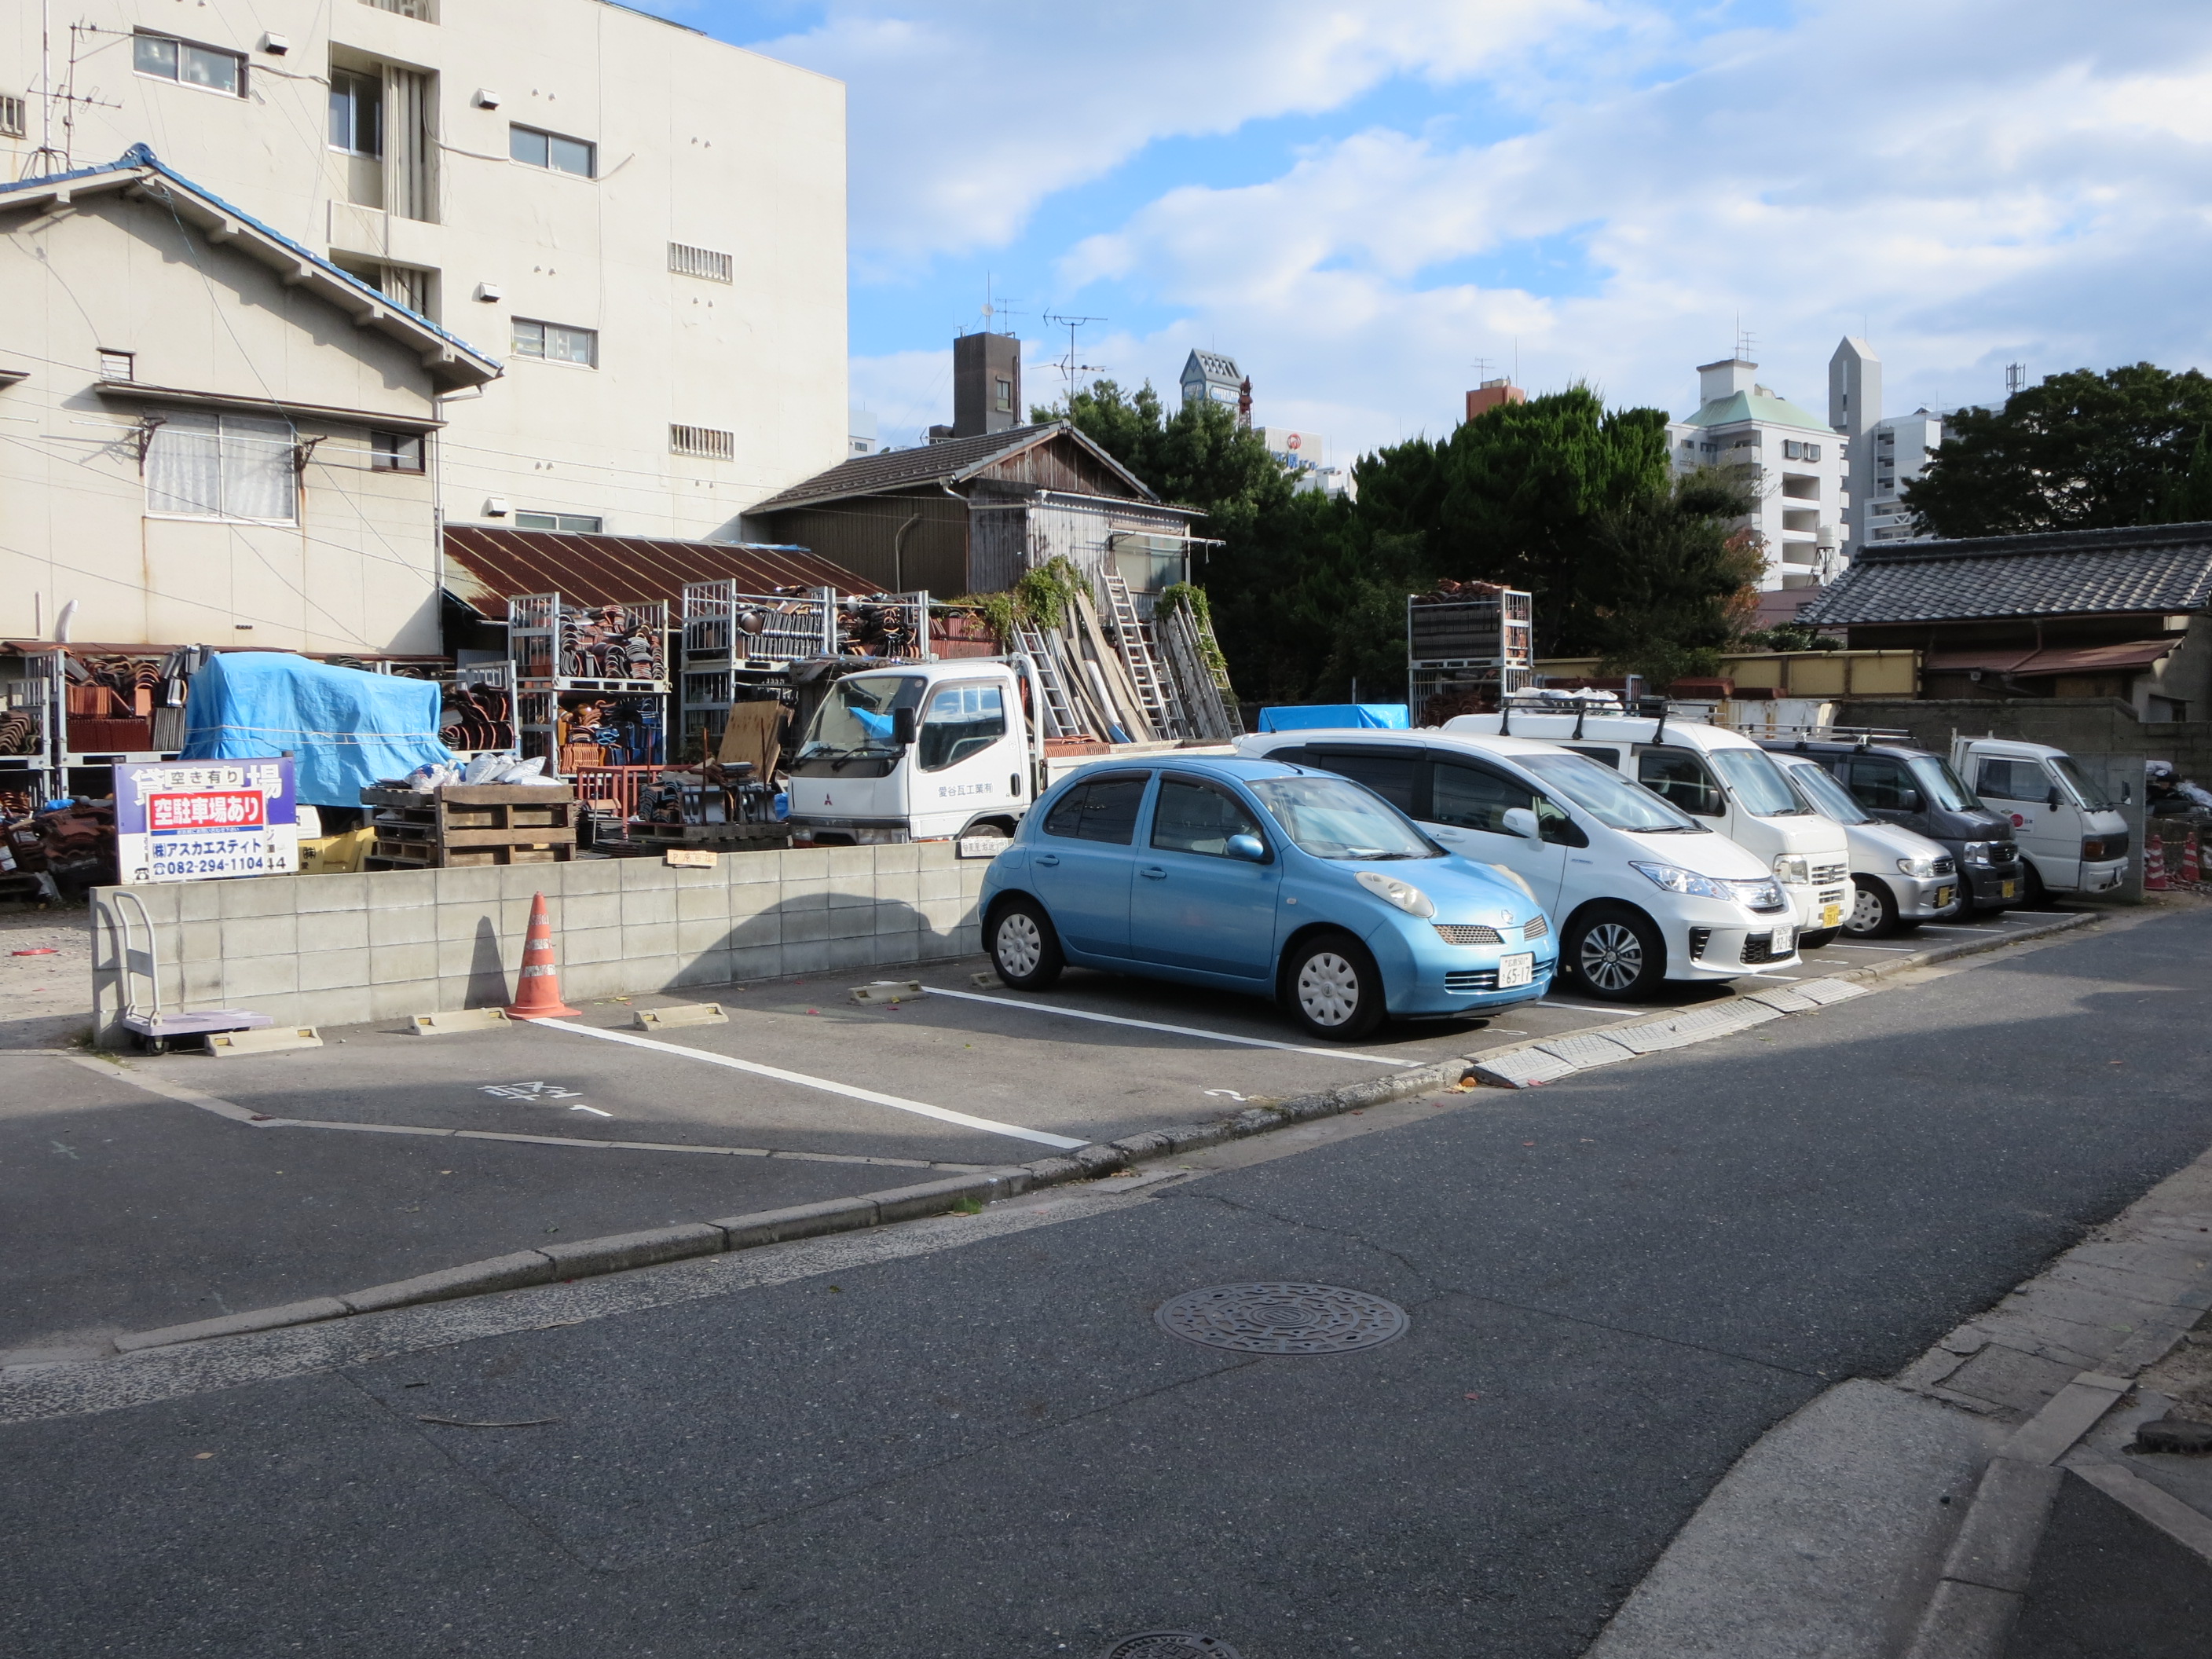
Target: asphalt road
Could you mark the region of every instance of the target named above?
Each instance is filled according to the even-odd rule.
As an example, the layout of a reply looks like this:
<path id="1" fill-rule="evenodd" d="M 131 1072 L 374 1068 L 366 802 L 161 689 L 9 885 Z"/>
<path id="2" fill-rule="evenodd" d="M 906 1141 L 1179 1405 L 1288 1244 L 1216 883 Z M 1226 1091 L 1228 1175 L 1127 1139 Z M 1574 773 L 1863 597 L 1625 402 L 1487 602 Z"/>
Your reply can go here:
<path id="1" fill-rule="evenodd" d="M 1523 1040 L 1607 1028 L 1646 1009 L 1599 1006 L 1567 994 L 1485 1019 L 1396 1023 L 1352 1048 L 1313 1042 L 1264 1000 L 1075 970 L 1045 994 L 974 986 L 981 957 L 912 970 L 937 991 L 918 1002 L 854 1004 L 852 975 L 712 988 L 730 1021 L 641 1037 L 630 1028 L 636 1009 L 676 998 L 611 999 L 589 1004 L 562 1028 L 524 1025 L 424 1038 L 400 1021 L 325 1030 L 324 1048 L 230 1060 L 29 1053 L 9 1057 L 10 1087 L 0 1091 L 0 1359 L 105 1353 L 115 1335 L 348 1291 L 527 1248 L 872 1192 L 1036 1158 L 1071 1145 L 1233 1114 L 1245 1100 L 1295 1096 Z M 1835 945 L 1785 975 L 1803 978 L 2039 924 L 2011 916 L 1870 947 Z M 1666 1001 L 1682 1006 L 1729 998 L 1725 984 L 1673 987 Z M 1759 975 L 1736 988 L 1771 989 L 1784 975 Z M 840 1088 L 892 1094 L 902 1105 L 861 1098 Z"/>
<path id="2" fill-rule="evenodd" d="M 240 1370 L 153 1355 L 0 1382 L 0 1650 L 62 1655 L 1018 1656 L 1102 1653 L 1115 1637 L 1161 1627 L 1212 1633 L 1251 1659 L 1351 1655 L 1574 1656 L 1734 1459 L 1783 1416 L 1844 1376 L 1887 1375 L 2212 1142 L 2212 1071 L 2199 1017 L 2212 977 L 2212 915 L 2191 911 L 2065 940 L 1743 1035 L 1516 1094 L 1486 1090 L 1408 1125 L 1142 1192 L 1017 1231 L 921 1223 L 940 1245 L 898 1256 L 858 1240 L 816 1248 L 786 1279 L 652 1300 L 690 1265 L 627 1277 L 640 1299 L 623 1312 L 471 1336 L 492 1305 L 346 1321 L 359 1349 L 343 1366 L 301 1374 L 278 1334 L 246 1340 Z M 1157 1304 L 1188 1289 L 1249 1279 L 1346 1285 L 1404 1304 L 1411 1330 L 1389 1346 L 1330 1357 L 1260 1358 L 1186 1344 L 1153 1324 Z M 151 1379 L 122 1407 L 112 1378 Z"/>

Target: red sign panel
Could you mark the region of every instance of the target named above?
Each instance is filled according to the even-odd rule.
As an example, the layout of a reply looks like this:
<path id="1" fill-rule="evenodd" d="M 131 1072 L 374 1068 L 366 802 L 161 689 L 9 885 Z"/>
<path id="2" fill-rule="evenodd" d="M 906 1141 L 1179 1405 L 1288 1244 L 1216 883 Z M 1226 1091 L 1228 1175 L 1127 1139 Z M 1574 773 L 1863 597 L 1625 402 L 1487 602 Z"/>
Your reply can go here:
<path id="1" fill-rule="evenodd" d="M 258 827 L 264 822 L 264 796 L 259 791 L 215 791 L 185 793 L 155 793 L 147 798 L 148 827 L 150 831 Z"/>

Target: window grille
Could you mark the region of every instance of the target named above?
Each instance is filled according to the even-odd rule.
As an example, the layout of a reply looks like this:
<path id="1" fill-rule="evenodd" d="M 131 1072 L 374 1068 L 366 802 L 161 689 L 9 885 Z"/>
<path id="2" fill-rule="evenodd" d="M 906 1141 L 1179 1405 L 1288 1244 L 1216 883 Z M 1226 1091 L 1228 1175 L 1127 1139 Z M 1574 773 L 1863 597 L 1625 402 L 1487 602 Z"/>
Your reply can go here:
<path id="1" fill-rule="evenodd" d="M 673 273 L 726 283 L 733 283 L 734 262 L 731 253 L 672 241 L 668 246 L 668 270 Z"/>
<path id="2" fill-rule="evenodd" d="M 27 100 L 22 97 L 0 94 L 0 136 L 20 138 L 27 136 Z"/>
<path id="3" fill-rule="evenodd" d="M 672 423 L 670 428 L 670 446 L 672 453 L 679 455 L 726 460 L 734 459 L 734 434 L 732 431 Z"/>

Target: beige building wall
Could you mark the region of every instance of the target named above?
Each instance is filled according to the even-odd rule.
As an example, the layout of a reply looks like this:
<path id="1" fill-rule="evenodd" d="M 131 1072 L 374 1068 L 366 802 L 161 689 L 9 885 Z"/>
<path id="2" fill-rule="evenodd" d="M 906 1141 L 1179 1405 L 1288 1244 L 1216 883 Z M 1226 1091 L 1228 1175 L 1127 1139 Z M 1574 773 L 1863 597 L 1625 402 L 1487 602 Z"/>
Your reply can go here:
<path id="1" fill-rule="evenodd" d="M 82 643 L 256 645 L 319 652 L 438 653 L 439 543 L 429 473 L 372 470 L 371 432 L 416 428 L 434 419 L 433 381 L 413 347 L 356 324 L 328 301 L 234 247 L 212 244 L 155 198 L 111 191 L 80 195 L 65 217 L 0 198 L 0 374 L 21 376 L 0 388 L 0 638 L 52 638 L 61 607 L 76 601 L 70 635 Z M 269 419 L 282 404 L 312 453 L 300 477 L 296 524 L 254 523 L 152 512 L 140 455 L 146 419 L 215 406 L 225 398 L 262 405 L 236 412 Z M 137 390 L 111 384 L 101 354 L 128 353 Z M 198 405 L 157 395 L 165 388 L 203 394 Z"/>
<path id="2" fill-rule="evenodd" d="M 843 459 L 847 445 L 844 104 L 842 84 L 599 0 L 83 0 L 55 13 L 51 63 L 42 66 L 38 8 L 0 8 L 0 90 L 27 97 L 26 134 L 0 140 L 0 167 L 18 178 L 44 136 L 46 77 L 104 101 L 76 105 L 68 159 L 76 166 L 113 161 L 133 142 L 247 213 L 357 272 L 398 266 L 434 319 L 508 366 L 501 381 L 448 401 L 441 505 L 448 521 L 513 525 L 526 511 L 598 517 L 611 533 L 733 538 L 740 508 Z M 133 30 L 235 56 L 244 72 L 238 94 L 134 68 Z M 385 130 L 380 162 L 331 146 L 332 76 L 365 74 L 380 92 Z M 513 349 L 516 319 L 594 331 L 596 367 L 532 359 Z M 514 124 L 593 146 L 592 178 L 510 159 Z M 726 258 L 690 261 L 704 276 L 672 270 L 672 242 Z M 701 429 L 706 454 L 674 453 L 677 426 Z M 404 118 L 419 96 L 422 121 Z"/>

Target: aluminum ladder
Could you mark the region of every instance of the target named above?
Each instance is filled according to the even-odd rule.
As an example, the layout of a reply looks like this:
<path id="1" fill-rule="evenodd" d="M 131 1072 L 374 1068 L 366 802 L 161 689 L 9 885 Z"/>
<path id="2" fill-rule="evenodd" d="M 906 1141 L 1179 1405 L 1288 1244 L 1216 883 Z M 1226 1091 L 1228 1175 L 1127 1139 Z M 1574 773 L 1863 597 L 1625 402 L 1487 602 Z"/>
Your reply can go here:
<path id="1" fill-rule="evenodd" d="M 1033 664 L 1044 706 L 1042 711 L 1046 737 L 1068 737 L 1079 734 L 1083 729 L 1053 653 L 1048 650 L 1042 629 L 1032 621 L 1018 622 L 1014 629 L 1016 642 Z"/>
<path id="2" fill-rule="evenodd" d="M 1125 578 L 1109 568 L 1100 572 L 1101 585 L 1107 599 L 1109 620 L 1117 647 L 1142 710 L 1155 731 L 1166 737 L 1187 736 L 1190 726 L 1172 686 L 1164 683 L 1134 605 Z"/>

